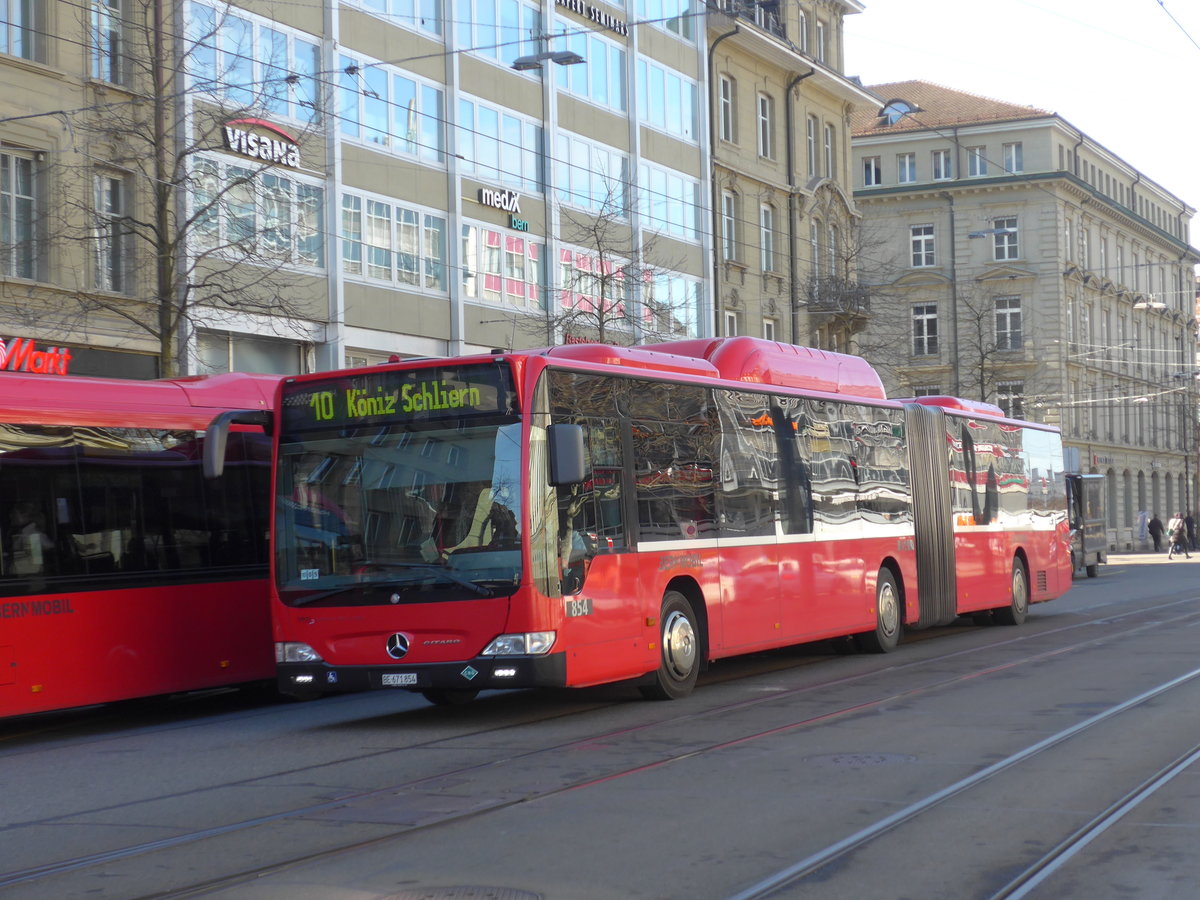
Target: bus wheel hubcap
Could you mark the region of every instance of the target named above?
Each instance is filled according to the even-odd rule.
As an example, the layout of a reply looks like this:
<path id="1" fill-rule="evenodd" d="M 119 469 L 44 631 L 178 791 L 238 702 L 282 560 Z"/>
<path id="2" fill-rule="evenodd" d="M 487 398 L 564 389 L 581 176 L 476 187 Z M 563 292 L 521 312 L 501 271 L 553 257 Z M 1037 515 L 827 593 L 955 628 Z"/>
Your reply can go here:
<path id="1" fill-rule="evenodd" d="M 667 669 L 674 678 L 685 679 L 694 667 L 697 653 L 697 646 L 694 629 L 688 617 L 681 612 L 675 611 L 668 616 L 663 628 L 664 658 Z"/>
<path id="2" fill-rule="evenodd" d="M 1019 568 L 1014 570 L 1013 581 L 1013 605 L 1015 610 L 1019 612 L 1024 610 L 1028 604 L 1027 591 L 1024 577 Z"/>
<path id="3" fill-rule="evenodd" d="M 878 600 L 878 617 L 881 630 L 885 635 L 893 635 L 899 627 L 899 608 L 896 593 L 890 582 L 881 588 Z"/>

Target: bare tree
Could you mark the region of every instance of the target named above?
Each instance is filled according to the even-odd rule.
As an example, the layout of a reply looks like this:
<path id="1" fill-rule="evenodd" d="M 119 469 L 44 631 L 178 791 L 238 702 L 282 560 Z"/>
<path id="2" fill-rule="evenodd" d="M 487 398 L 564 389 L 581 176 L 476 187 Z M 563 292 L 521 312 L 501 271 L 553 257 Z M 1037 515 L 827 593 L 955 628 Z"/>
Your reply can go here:
<path id="1" fill-rule="evenodd" d="M 531 318 L 521 322 L 522 329 L 544 336 L 618 344 L 657 342 L 689 336 L 687 325 L 669 296 L 664 296 L 663 277 L 681 268 L 677 259 L 673 264 L 666 259 L 667 245 L 657 234 L 644 228 L 640 232 L 631 225 L 632 214 L 626 186 L 613 184 L 599 209 L 586 210 L 559 204 L 559 237 L 571 255 L 570 263 L 554 260 L 562 282 L 549 294 L 544 318 L 540 322 Z"/>
<path id="2" fill-rule="evenodd" d="M 93 105 L 64 119 L 71 147 L 51 165 L 55 195 L 41 224 L 50 244 L 64 246 L 78 273 L 73 290 L 29 311 L 65 333 L 86 333 L 131 323 L 157 344 L 162 376 L 187 373 L 186 347 L 200 314 L 207 323 L 233 322 L 247 315 L 278 323 L 324 317 L 324 280 L 303 275 L 304 265 L 322 266 L 322 192 L 295 180 L 301 134 L 263 132 L 263 110 L 317 110 L 312 84 L 289 70 L 286 51 L 277 59 L 253 60 L 245 30 L 253 25 L 217 9 L 210 20 L 196 14 L 197 7 L 158 0 L 133 0 L 121 6 L 120 20 L 86 22 L 84 32 L 92 36 Z M 242 41 L 230 50 L 231 34 Z"/>

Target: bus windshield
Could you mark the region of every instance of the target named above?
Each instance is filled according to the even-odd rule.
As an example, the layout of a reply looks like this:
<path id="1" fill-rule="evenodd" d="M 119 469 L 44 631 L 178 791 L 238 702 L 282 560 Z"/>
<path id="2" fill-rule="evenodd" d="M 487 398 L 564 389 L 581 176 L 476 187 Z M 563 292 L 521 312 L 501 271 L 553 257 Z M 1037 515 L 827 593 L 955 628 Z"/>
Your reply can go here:
<path id="1" fill-rule="evenodd" d="M 520 423 L 506 369 L 494 365 L 432 370 L 391 370 L 285 386 L 276 492 L 276 581 L 282 602 L 297 606 L 383 605 L 506 596 L 520 582 Z"/>

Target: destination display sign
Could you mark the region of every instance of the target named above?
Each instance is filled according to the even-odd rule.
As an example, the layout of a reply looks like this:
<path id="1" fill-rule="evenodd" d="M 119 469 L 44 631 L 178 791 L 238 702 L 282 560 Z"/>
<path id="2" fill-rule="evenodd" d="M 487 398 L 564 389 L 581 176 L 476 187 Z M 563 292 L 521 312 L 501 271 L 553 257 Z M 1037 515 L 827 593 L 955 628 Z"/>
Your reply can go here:
<path id="1" fill-rule="evenodd" d="M 350 373 L 331 373 L 326 379 L 284 384 L 281 417 L 285 432 L 303 431 L 320 428 L 514 414 L 517 410 L 510 369 L 507 364 L 484 364 L 480 365 L 401 369 L 390 366 Z"/>

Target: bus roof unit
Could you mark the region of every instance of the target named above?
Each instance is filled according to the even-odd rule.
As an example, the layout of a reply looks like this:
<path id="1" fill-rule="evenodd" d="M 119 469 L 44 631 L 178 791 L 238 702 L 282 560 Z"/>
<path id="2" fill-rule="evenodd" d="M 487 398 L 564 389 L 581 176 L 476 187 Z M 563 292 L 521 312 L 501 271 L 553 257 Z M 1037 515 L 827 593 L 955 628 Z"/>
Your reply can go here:
<path id="1" fill-rule="evenodd" d="M 682 341 L 656 345 L 666 352 L 706 359 L 714 365 L 721 377 L 732 380 L 789 387 L 835 394 L 845 394 L 876 399 L 887 399 L 884 387 L 877 373 L 866 360 L 844 354 L 743 336 Z"/>
<path id="2" fill-rule="evenodd" d="M 986 402 L 969 400 L 947 395 L 932 395 L 914 398 L 904 401 L 921 405 L 932 406 L 976 414 L 1004 417 L 1004 412 L 999 406 Z"/>

